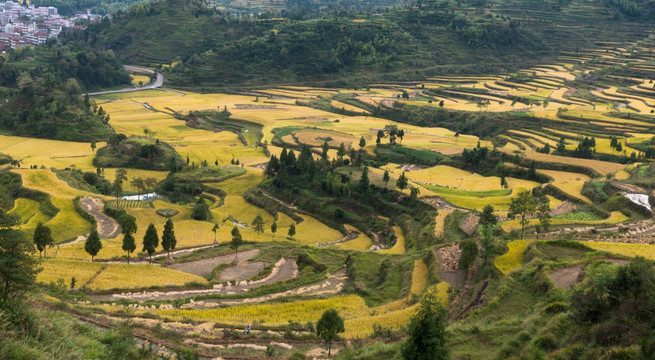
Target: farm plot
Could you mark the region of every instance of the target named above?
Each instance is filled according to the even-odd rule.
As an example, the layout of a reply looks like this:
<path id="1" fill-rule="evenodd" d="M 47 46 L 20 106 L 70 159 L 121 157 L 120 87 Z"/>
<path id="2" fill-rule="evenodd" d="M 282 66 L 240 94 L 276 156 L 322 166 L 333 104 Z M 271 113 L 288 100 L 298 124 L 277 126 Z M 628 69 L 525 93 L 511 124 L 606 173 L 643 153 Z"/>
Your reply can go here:
<path id="1" fill-rule="evenodd" d="M 560 171 L 537 169 L 537 172 L 544 174 L 554 179 L 554 180 L 551 184 L 571 196 L 579 199 L 586 203 L 591 203 L 591 200 L 581 194 L 584 183 L 590 180 L 589 176 L 583 174 Z"/>
<path id="2" fill-rule="evenodd" d="M 66 285 L 71 285 L 71 278 L 75 278 L 75 288 L 78 289 L 84 285 L 101 271 L 105 265 L 101 263 L 84 261 L 80 261 L 53 259 L 44 259 L 41 264 L 42 270 L 37 276 L 37 282 L 45 284 L 48 284 L 52 282 L 58 282 L 60 279 L 64 281 Z"/>
<path id="3" fill-rule="evenodd" d="M 507 253 L 501 256 L 497 257 L 494 263 L 497 268 L 504 274 L 507 274 L 516 269 L 522 266 L 524 258 L 524 254 L 527 247 L 533 240 L 517 240 L 507 243 L 508 251 Z"/>
<path id="4" fill-rule="evenodd" d="M 198 276 L 147 264 L 108 264 L 106 268 L 99 273 L 91 282 L 88 286 L 89 289 L 96 290 L 106 290 L 118 288 L 123 289 L 135 289 L 153 287 L 180 286 L 190 283 L 204 284 L 208 282 L 203 278 Z"/>
<path id="5" fill-rule="evenodd" d="M 29 138 L 13 136 L 0 135 L 0 153 L 4 153 L 9 155 L 20 162 L 22 167 L 28 168 L 33 165 L 42 166 L 48 168 L 53 167 L 60 168 L 73 167 L 84 170 L 93 170 L 92 160 L 95 155 L 91 148 L 90 143 L 86 143 Z M 106 144 L 104 143 L 97 143 L 98 149 Z"/>

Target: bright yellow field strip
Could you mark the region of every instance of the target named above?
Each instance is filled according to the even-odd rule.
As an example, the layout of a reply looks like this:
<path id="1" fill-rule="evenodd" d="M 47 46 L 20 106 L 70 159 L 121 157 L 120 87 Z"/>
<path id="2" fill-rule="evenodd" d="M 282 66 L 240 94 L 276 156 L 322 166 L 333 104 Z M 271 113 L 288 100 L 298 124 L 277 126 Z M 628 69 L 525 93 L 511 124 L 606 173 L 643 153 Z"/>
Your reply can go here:
<path id="1" fill-rule="evenodd" d="M 527 249 L 527 246 L 534 240 L 517 240 L 507 243 L 508 251 L 507 253 L 501 256 L 497 257 L 494 263 L 497 268 L 504 274 L 507 274 L 521 267 L 523 263 L 525 250 Z"/>
<path id="2" fill-rule="evenodd" d="M 308 145 L 314 147 L 319 147 L 327 140 L 329 145 L 333 147 L 339 146 L 343 143 L 346 149 L 355 146 L 355 142 L 359 140 L 359 139 L 351 135 L 331 131 L 309 130 L 301 130 L 293 133 L 298 140 L 299 143 Z"/>
<path id="3" fill-rule="evenodd" d="M 63 279 L 68 288 L 71 283 L 71 278 L 75 278 L 76 281 L 75 288 L 78 289 L 84 285 L 103 268 L 104 264 L 96 262 L 53 259 L 44 259 L 40 265 L 43 269 L 37 276 L 37 282 L 47 284 Z"/>
<path id="4" fill-rule="evenodd" d="M 449 166 L 441 165 L 417 171 L 410 171 L 405 173 L 408 179 L 421 183 L 446 187 L 462 190 L 473 191 L 500 190 L 504 188 L 500 184 L 500 177 L 491 176 L 487 177 Z M 539 185 L 538 183 L 521 179 L 507 178 L 508 186 L 510 189 L 519 188 L 532 188 Z"/>
<path id="5" fill-rule="evenodd" d="M 332 106 L 338 109 L 343 109 L 347 111 L 350 111 L 362 113 L 369 113 L 368 111 L 362 108 L 345 103 L 333 100 L 331 103 Z"/>
<path id="6" fill-rule="evenodd" d="M 305 220 L 296 225 L 296 234 L 294 238 L 301 242 L 306 244 L 327 243 L 336 241 L 342 238 L 343 236 L 340 232 L 329 227 L 313 217 L 303 214 L 298 214 Z M 278 233 L 286 235 L 288 230 L 284 228 L 279 228 Z"/>
<path id="7" fill-rule="evenodd" d="M 86 170 L 91 170 L 96 168 L 92 165 L 92 159 L 94 155 L 89 143 L 51 140 L 0 135 L 0 153 L 4 153 L 21 162 L 21 167 L 28 168 L 33 165 L 49 167 L 63 168 L 74 166 L 79 169 Z M 103 147 L 105 143 L 97 143 L 98 148 Z"/>
<path id="8" fill-rule="evenodd" d="M 371 238 L 354 227 L 345 223 L 345 226 L 348 231 L 357 231 L 360 233 L 356 239 L 343 243 L 337 244 L 336 247 L 341 249 L 348 250 L 352 250 L 365 251 L 370 249 L 373 244 L 373 242 Z"/>
<path id="9" fill-rule="evenodd" d="M 147 264 L 123 264 L 111 263 L 88 285 L 88 289 L 97 290 L 105 290 L 117 288 L 124 289 L 134 289 L 158 286 L 162 287 L 169 286 L 179 286 L 193 282 L 202 284 L 207 283 L 207 280 L 199 276 Z"/>
<path id="10" fill-rule="evenodd" d="M 625 171 L 620 171 L 615 174 L 614 178 L 618 180 L 625 180 L 629 179 L 630 175 L 630 173 L 624 170 Z"/>
<path id="11" fill-rule="evenodd" d="M 548 143 L 551 147 L 555 147 L 557 146 L 557 142 L 551 139 L 529 132 L 518 130 L 507 130 L 511 133 L 517 134 L 536 139 L 537 140 L 541 143 Z"/>
<path id="12" fill-rule="evenodd" d="M 148 84 L 150 80 L 150 78 L 149 76 L 141 75 L 135 75 L 131 74 L 130 76 L 132 81 L 132 84 L 136 86 L 142 86 Z"/>
<path id="13" fill-rule="evenodd" d="M 327 299 L 306 300 L 274 304 L 260 304 L 201 310 L 149 310 L 163 317 L 177 320 L 190 319 L 197 321 L 210 321 L 237 325 L 261 323 L 268 325 L 285 325 L 290 321 L 304 323 L 312 321 L 316 322 L 321 316 L 323 312 L 329 309 L 336 309 L 343 318 L 352 317 L 368 308 L 363 299 L 357 295 L 347 295 L 345 296 L 338 296 Z"/>
<path id="14" fill-rule="evenodd" d="M 550 170 L 537 169 L 537 172 L 544 174 L 553 178 L 552 185 L 558 188 L 567 194 L 582 200 L 587 203 L 591 203 L 591 200 L 581 194 L 582 188 L 585 182 L 590 180 L 590 177 L 584 174 Z"/>
<path id="15" fill-rule="evenodd" d="M 343 336 L 346 338 L 361 338 L 370 335 L 373 331 L 373 325 L 377 325 L 394 330 L 399 330 L 406 325 L 414 314 L 418 305 L 413 305 L 406 308 L 407 300 L 403 299 L 377 307 L 372 308 L 368 311 L 369 315 L 354 318 L 346 319 L 345 324 L 346 331 Z M 447 307 L 451 286 L 446 282 L 441 282 L 431 287 L 426 291 L 426 296 L 432 296 Z"/>
<path id="16" fill-rule="evenodd" d="M 19 198 L 14 200 L 14 207 L 8 212 L 14 215 L 20 216 L 22 225 L 26 223 L 39 211 L 40 204 L 36 201 L 24 198 Z"/>
<path id="17" fill-rule="evenodd" d="M 92 196 L 106 198 L 101 195 L 96 194 L 72 188 L 65 181 L 58 179 L 56 175 L 50 169 L 44 170 L 39 169 L 37 170 L 22 169 L 18 170 L 11 170 L 20 174 L 22 178 L 23 186 L 32 189 L 47 193 L 54 197 L 68 199 L 73 199 L 78 196 Z"/>
<path id="18" fill-rule="evenodd" d="M 601 220 L 581 220 L 559 219 L 551 219 L 550 225 L 596 225 L 615 224 L 627 221 L 629 218 L 619 211 L 615 211 L 611 213 L 609 218 Z M 520 223 L 518 219 L 504 221 L 501 226 L 504 231 L 509 232 L 515 230 L 520 230 Z M 538 219 L 531 219 L 525 227 L 534 226 L 538 224 Z"/>
<path id="19" fill-rule="evenodd" d="M 563 103 L 572 103 L 573 105 L 584 106 L 590 106 L 587 104 L 582 102 L 578 102 L 568 98 L 563 97 L 569 90 L 568 88 L 564 87 L 559 89 L 552 92 L 551 95 L 551 99 L 562 102 Z"/>
<path id="20" fill-rule="evenodd" d="M 586 246 L 596 250 L 608 252 L 625 256 L 634 257 L 641 256 L 651 260 L 655 260 L 655 245 L 647 244 L 616 243 L 585 241 L 582 242 Z"/>
<path id="21" fill-rule="evenodd" d="M 539 153 L 532 151 L 525 151 L 523 155 L 528 159 L 532 160 L 565 164 L 571 164 L 586 167 L 594 170 L 598 172 L 602 175 L 606 175 L 610 173 L 614 173 L 623 169 L 624 165 L 608 162 L 595 160 L 574 158 L 559 156 L 548 154 Z M 498 150 L 506 152 L 503 148 Z"/>
<path id="22" fill-rule="evenodd" d="M 420 295 L 423 291 L 427 285 L 428 279 L 428 268 L 424 261 L 419 259 L 420 260 L 415 260 L 412 275 L 410 294 L 416 295 Z"/>
<path id="23" fill-rule="evenodd" d="M 392 248 L 388 249 L 380 250 L 379 253 L 386 254 L 401 254 L 405 253 L 406 249 L 405 248 L 405 238 L 403 233 L 399 226 L 394 226 L 393 229 L 396 236 L 396 242 Z"/>
<path id="24" fill-rule="evenodd" d="M 438 209 L 438 214 L 435 219 L 435 236 L 439 237 L 444 234 L 443 233 L 445 229 L 445 220 L 447 216 L 451 214 L 454 210 L 444 209 Z"/>
<path id="25" fill-rule="evenodd" d="M 93 225 L 83 218 L 75 211 L 73 201 L 68 199 L 54 198 L 52 199 L 53 205 L 60 209 L 59 213 L 51 220 L 44 224 L 51 228 L 53 240 L 57 243 L 68 240 L 71 240 L 81 235 L 89 233 L 92 229 Z"/>

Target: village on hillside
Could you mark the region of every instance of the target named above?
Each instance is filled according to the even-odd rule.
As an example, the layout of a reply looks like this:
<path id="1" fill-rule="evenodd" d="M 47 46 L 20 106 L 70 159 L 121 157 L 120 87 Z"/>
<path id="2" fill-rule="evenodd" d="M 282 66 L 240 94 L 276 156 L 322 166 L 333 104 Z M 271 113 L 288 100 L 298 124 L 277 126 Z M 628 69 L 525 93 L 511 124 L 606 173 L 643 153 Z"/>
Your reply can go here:
<path id="1" fill-rule="evenodd" d="M 36 46 L 44 43 L 50 38 L 56 38 L 63 29 L 74 27 L 83 28 L 81 24 L 95 20 L 101 16 L 93 13 L 92 15 L 89 11 L 76 14 L 72 17 L 64 17 L 58 14 L 58 9 L 55 7 L 36 7 L 33 5 L 22 5 L 18 2 L 8 1 L 4 3 L 0 3 L 0 51 L 4 52 L 8 49 L 14 49 L 26 46 Z"/>

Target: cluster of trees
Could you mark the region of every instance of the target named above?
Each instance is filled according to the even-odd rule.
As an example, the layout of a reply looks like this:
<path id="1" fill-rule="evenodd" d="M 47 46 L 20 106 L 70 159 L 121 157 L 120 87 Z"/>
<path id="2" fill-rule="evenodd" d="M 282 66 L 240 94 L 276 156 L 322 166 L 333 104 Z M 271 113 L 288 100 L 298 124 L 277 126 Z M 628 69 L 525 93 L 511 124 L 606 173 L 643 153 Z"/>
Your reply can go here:
<path id="1" fill-rule="evenodd" d="M 127 254 L 127 263 L 129 264 L 130 258 L 130 254 L 136 250 L 137 246 L 133 235 L 137 230 L 136 218 L 126 214 L 119 219 L 122 229 L 123 237 L 122 248 Z M 143 238 L 143 247 L 142 251 L 147 253 L 151 260 L 154 253 L 159 245 L 159 237 L 154 224 L 150 223 Z M 170 217 L 165 223 L 161 241 L 162 248 L 170 255 L 170 251 L 175 249 L 177 242 L 174 230 L 174 225 Z M 102 243 L 100 240 L 97 230 L 94 228 L 85 241 L 84 247 L 86 252 L 90 255 L 92 260 L 99 253 L 102 248 Z"/>
<path id="2" fill-rule="evenodd" d="M 115 131 L 108 125 L 109 115 L 99 111 L 95 104 L 87 98 L 80 97 L 81 87 L 79 81 L 74 78 L 70 78 L 65 81 L 51 74 L 45 74 L 38 76 L 34 76 L 27 72 L 21 72 L 17 78 L 17 88 L 13 90 L 6 104 L 0 110 L 0 127 L 17 135 L 61 140 L 78 141 L 100 141 L 105 140 Z"/>
<path id="3" fill-rule="evenodd" d="M 9 50 L 7 57 L 0 58 L 0 77 L 4 86 L 12 88 L 18 87 L 20 74 L 24 72 L 28 74 L 33 78 L 39 78 L 49 75 L 64 83 L 71 79 L 76 79 L 81 88 L 77 95 L 81 92 L 122 85 L 128 85 L 132 82 L 129 74 L 124 70 L 121 60 L 111 51 L 99 51 L 74 45 L 63 45 L 58 43 L 53 39 L 49 39 L 44 45 L 37 47 L 25 47 Z M 25 66 L 26 62 L 35 62 L 40 66 Z"/>
<path id="4" fill-rule="evenodd" d="M 591 158 L 595 152 L 596 142 L 595 138 L 591 137 L 592 138 L 586 137 L 583 140 L 579 141 L 577 148 L 573 152 L 573 157 L 584 158 Z"/>
<path id="5" fill-rule="evenodd" d="M 395 240 L 391 222 L 381 220 L 376 216 L 380 214 L 409 223 L 417 222 L 413 227 L 417 232 L 416 237 L 408 241 L 410 247 L 417 243 L 426 244 L 434 241 L 427 232 L 418 232 L 430 220 L 425 216 L 431 209 L 418 201 L 419 189 L 411 186 L 404 172 L 399 175 L 395 182 L 395 188 L 401 191 L 410 188 L 409 196 L 405 197 L 391 191 L 388 184 L 392 179 L 388 170 L 381 175 L 385 187 L 375 185 L 371 179 L 371 172 L 365 164 L 377 160 L 366 160 L 360 165 L 341 157 L 346 153 L 344 148 L 337 152 L 337 156 L 330 160 L 327 151 L 328 147 L 323 144 L 321 159 L 315 160 L 309 147 L 303 146 L 298 157 L 293 150 L 283 149 L 279 157 L 272 155 L 266 167 L 265 173 L 269 179 L 261 185 L 264 189 L 275 196 L 295 205 L 304 210 L 312 213 L 330 226 L 340 229 L 346 235 L 347 231 L 342 224 L 348 223 L 367 233 L 375 232 L 382 245 L 392 246 Z M 248 200 L 267 209 L 273 205 L 249 196 Z M 367 144 L 364 139 L 360 144 L 360 153 Z M 351 149 L 351 155 L 357 157 L 357 151 Z"/>
<path id="6" fill-rule="evenodd" d="M 525 227 L 529 224 L 531 218 L 537 217 L 538 221 L 536 228 L 537 233 L 548 231 L 550 223 L 550 200 L 545 196 L 535 198 L 531 192 L 527 191 L 521 191 L 516 197 L 512 198 L 508 214 L 508 217 L 512 219 L 518 218 L 521 226 L 520 238 L 523 239 Z"/>
<path id="7" fill-rule="evenodd" d="M 180 171 L 184 165 L 184 161 L 171 145 L 165 142 L 149 136 L 133 136 L 127 137 L 122 134 L 116 134 L 109 137 L 107 145 L 97 151 L 96 156 L 93 160 L 94 165 L 98 167 L 120 167 L 156 170 Z M 152 131 L 146 134 L 152 135 Z"/>
<path id="8" fill-rule="evenodd" d="M 616 136 L 611 136 L 610 139 L 610 147 L 611 147 L 613 152 L 615 151 L 619 153 L 619 154 L 623 152 L 623 146 L 622 144 Z"/>

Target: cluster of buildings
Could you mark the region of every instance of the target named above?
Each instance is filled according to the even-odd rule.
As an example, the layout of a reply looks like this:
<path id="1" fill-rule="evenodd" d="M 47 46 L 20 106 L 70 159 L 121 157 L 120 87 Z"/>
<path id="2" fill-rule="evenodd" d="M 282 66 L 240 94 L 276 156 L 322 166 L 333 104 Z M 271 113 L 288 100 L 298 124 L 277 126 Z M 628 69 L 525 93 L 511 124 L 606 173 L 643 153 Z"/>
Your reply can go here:
<path id="1" fill-rule="evenodd" d="M 22 5 L 18 2 L 8 1 L 4 3 L 0 3 L 0 52 L 3 52 L 10 48 L 14 49 L 25 46 L 34 46 L 45 43 L 50 38 L 56 38 L 62 30 L 66 28 L 75 27 L 79 20 L 95 20 L 100 16 L 88 13 L 77 14 L 71 18 L 59 16 L 57 7 L 36 7 L 33 5 Z"/>

